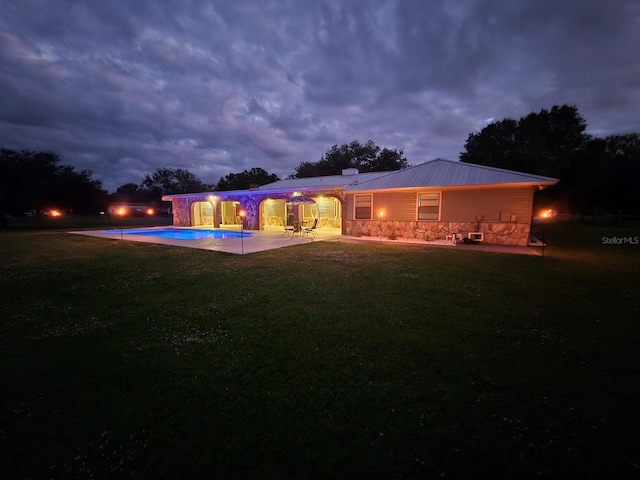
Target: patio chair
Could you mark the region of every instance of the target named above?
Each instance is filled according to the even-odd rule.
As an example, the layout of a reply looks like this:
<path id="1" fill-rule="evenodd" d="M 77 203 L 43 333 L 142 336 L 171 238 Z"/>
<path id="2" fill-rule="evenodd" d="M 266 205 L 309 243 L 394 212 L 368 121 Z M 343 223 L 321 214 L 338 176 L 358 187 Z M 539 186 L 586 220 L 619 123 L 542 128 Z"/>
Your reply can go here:
<path id="1" fill-rule="evenodd" d="M 296 234 L 298 234 L 302 235 L 303 231 L 302 230 L 302 225 L 297 222 L 292 225 L 285 226 L 285 230 L 283 234 L 283 236 L 287 236 L 288 235 L 292 237 Z"/>
<path id="2" fill-rule="evenodd" d="M 318 222 L 318 218 L 315 218 L 311 226 L 303 228 L 302 235 L 307 236 L 311 235 L 314 239 L 316 236 L 316 230 Z"/>

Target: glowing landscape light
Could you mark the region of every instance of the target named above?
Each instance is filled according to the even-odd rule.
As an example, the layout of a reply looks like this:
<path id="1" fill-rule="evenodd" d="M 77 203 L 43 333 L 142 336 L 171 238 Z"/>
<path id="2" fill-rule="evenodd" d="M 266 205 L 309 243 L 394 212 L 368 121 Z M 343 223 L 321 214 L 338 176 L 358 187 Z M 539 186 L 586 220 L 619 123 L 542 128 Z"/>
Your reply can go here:
<path id="1" fill-rule="evenodd" d="M 246 215 L 246 211 L 242 208 L 239 212 L 239 214 L 241 218 L 241 233 L 240 237 L 241 241 L 241 253 L 243 256 L 244 252 L 244 248 L 243 239 L 244 235 L 243 231 L 244 225 L 244 220 Z"/>

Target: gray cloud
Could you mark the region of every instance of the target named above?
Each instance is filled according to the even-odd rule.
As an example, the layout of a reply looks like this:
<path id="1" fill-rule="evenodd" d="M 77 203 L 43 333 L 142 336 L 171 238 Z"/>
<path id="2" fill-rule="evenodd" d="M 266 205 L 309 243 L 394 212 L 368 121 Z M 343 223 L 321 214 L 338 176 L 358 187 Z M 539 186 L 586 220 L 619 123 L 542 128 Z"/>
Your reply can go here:
<path id="1" fill-rule="evenodd" d="M 55 151 L 65 163 L 92 171 L 111 192 L 121 184 L 138 181 L 159 167 L 187 168 L 206 182 L 216 183 L 221 176 L 259 166 L 284 178 L 302 161 L 317 161 L 331 145 L 372 138 L 378 145 L 404 149 L 410 162 L 417 163 L 437 157 L 456 159 L 468 135 L 494 120 L 519 116 L 557 104 L 575 104 L 588 122 L 590 131 L 602 135 L 640 130 L 637 106 L 640 102 L 640 7 L 636 0 L 511 1 L 507 0 L 444 2 L 417 0 L 292 1 L 128 1 L 92 2 L 29 0 L 0 0 L 0 144 L 7 147 Z"/>

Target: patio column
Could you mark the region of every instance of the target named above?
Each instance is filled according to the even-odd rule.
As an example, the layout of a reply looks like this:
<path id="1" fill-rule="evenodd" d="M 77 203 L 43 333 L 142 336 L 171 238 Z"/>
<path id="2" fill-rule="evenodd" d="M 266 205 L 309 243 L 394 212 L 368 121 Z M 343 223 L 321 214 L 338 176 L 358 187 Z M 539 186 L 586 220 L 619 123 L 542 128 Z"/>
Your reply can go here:
<path id="1" fill-rule="evenodd" d="M 212 202 L 213 204 L 213 224 L 214 228 L 219 228 L 221 223 L 221 213 L 220 202 L 214 201 L 216 202 Z"/>

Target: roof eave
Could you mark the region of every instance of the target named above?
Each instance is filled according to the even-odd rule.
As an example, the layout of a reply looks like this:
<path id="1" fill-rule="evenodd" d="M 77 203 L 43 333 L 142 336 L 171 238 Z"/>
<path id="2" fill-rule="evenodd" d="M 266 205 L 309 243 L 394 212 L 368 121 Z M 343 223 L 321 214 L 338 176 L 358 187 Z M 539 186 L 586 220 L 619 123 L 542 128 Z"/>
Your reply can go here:
<path id="1" fill-rule="evenodd" d="M 404 191 L 427 190 L 442 190 L 465 189 L 501 188 L 510 188 L 530 186 L 541 190 L 545 188 L 556 184 L 559 180 L 555 180 L 551 181 L 519 182 L 484 184 L 476 184 L 468 185 L 464 184 L 450 185 L 419 185 L 404 187 L 387 188 L 367 189 L 360 189 L 354 188 L 346 190 L 346 193 L 359 192 L 375 193 L 378 192 L 397 192 Z"/>
<path id="2" fill-rule="evenodd" d="M 305 192 L 309 193 L 316 192 L 320 192 L 330 190 L 344 190 L 346 185 L 343 184 L 339 185 L 332 185 L 312 187 L 281 188 L 275 189 L 236 190 L 224 191 L 204 192 L 181 194 L 173 194 L 165 195 L 161 197 L 163 201 L 171 201 L 175 199 L 186 198 L 215 196 L 220 197 L 225 197 L 241 195 L 264 194 L 285 194 L 297 192 Z"/>

